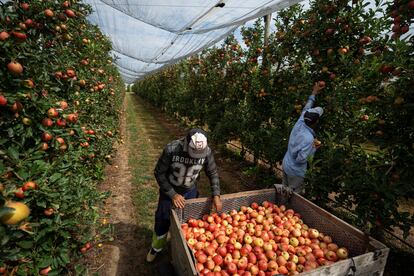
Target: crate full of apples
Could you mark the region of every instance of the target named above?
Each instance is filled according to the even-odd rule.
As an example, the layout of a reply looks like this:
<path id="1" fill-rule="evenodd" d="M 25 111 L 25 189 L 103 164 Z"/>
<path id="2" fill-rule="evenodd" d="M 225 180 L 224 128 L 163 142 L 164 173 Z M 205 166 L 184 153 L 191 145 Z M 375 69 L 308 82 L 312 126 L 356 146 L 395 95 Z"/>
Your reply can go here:
<path id="1" fill-rule="evenodd" d="M 260 204 L 254 202 L 249 206 L 243 206 L 238 210 L 234 209 L 227 213 L 205 215 L 200 219 L 191 218 L 181 226 L 184 236 L 196 259 L 196 269 L 202 275 L 272 275 L 276 274 L 293 275 L 348 258 L 348 249 L 337 244 L 333 241 L 332 237 L 304 223 L 300 214 L 284 205 L 279 206 L 268 201 L 264 201 Z"/>
<path id="2" fill-rule="evenodd" d="M 275 189 L 267 189 L 222 195 L 223 209 L 221 213 L 211 213 L 211 198 L 200 198 L 187 200 L 184 209 L 173 209 L 171 213 L 171 251 L 172 263 L 177 274 L 184 276 L 209 275 L 294 275 L 299 274 L 305 276 L 330 275 L 345 276 L 352 272 L 356 275 L 382 275 L 384 270 L 389 250 L 386 246 L 323 209 L 301 196 L 286 190 L 282 185 L 275 185 Z"/>

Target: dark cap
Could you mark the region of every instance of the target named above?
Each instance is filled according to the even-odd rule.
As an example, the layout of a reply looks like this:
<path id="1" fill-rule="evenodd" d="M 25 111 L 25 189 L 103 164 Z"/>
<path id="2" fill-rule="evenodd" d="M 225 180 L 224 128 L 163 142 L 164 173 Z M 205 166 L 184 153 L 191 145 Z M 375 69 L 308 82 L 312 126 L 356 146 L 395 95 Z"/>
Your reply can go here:
<path id="1" fill-rule="evenodd" d="M 307 125 L 309 126 L 314 124 L 320 117 L 323 113 L 323 109 L 320 107 L 314 107 L 316 108 L 312 108 L 306 111 L 304 115 L 304 120 L 306 124 Z"/>

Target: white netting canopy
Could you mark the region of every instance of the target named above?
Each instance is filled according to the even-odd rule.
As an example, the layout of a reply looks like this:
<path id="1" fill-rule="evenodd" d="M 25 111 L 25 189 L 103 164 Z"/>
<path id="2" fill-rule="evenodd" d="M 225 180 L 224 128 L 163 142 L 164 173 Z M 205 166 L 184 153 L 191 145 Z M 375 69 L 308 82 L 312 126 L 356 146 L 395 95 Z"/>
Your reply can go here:
<path id="1" fill-rule="evenodd" d="M 99 26 L 102 32 L 110 38 L 113 46 L 113 55 L 117 57 L 116 63 L 125 82 L 131 83 L 138 79 L 167 65 L 171 64 L 213 45 L 224 38 L 242 24 L 248 21 L 282 9 L 297 3 L 302 0 L 226 0 L 217 1 L 205 0 L 154 0 L 150 1 L 138 0 L 131 1 L 125 0 L 84 0 L 84 2 L 90 4 L 94 11 L 88 20 Z"/>

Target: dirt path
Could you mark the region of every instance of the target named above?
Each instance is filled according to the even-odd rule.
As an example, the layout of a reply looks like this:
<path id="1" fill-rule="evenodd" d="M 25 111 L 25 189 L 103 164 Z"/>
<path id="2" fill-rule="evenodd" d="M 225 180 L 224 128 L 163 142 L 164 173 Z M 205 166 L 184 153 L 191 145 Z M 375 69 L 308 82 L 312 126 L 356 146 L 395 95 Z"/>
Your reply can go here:
<path id="1" fill-rule="evenodd" d="M 106 276 L 153 275 L 167 275 L 163 269 L 168 269 L 170 257 L 167 249 L 154 264 L 146 264 L 145 257 L 150 245 L 153 225 L 153 218 L 158 198 L 158 187 L 153 176 L 153 170 L 156 162 L 166 143 L 185 134 L 186 129 L 164 115 L 132 94 L 126 94 L 120 127 L 122 140 L 116 147 L 116 153 L 111 164 L 105 170 L 106 177 L 101 186 L 102 191 L 110 191 L 112 195 L 106 202 L 105 211 L 111 215 L 109 221 L 114 227 L 114 241 L 104 245 L 91 256 L 92 263 L 90 270 L 91 274 Z M 219 170 L 223 193 L 227 193 L 248 190 L 247 186 L 243 185 L 242 181 L 248 181 L 246 176 L 242 176 L 239 163 L 228 160 L 213 148 Z M 203 175 L 198 185 L 201 195 L 208 196 L 209 192 L 208 178 Z"/>

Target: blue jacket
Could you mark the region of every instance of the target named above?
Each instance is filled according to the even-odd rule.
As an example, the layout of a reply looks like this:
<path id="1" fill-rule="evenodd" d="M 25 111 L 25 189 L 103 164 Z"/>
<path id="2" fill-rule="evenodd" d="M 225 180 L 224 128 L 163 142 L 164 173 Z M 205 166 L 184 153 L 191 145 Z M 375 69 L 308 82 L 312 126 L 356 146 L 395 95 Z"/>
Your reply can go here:
<path id="1" fill-rule="evenodd" d="M 310 95 L 300 117 L 294 126 L 291 132 L 289 139 L 288 148 L 283 160 L 282 166 L 284 171 L 287 175 L 294 176 L 304 177 L 307 169 L 307 158 L 315 154 L 316 148 L 313 146 L 315 133 L 313 129 L 307 126 L 304 121 L 304 113 L 308 110 L 313 106 L 315 99 L 315 95 Z"/>

